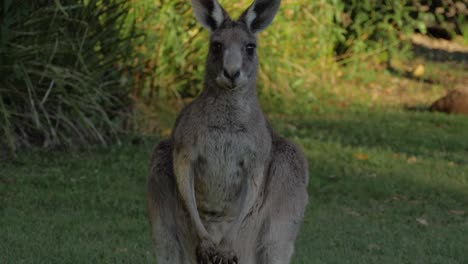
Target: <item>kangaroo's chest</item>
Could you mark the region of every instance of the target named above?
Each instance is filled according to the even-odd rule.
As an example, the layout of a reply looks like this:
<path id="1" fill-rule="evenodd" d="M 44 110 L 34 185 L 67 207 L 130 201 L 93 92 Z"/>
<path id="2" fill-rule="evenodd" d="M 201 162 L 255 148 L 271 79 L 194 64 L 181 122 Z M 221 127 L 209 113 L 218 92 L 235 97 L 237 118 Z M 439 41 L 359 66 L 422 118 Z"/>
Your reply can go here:
<path id="1" fill-rule="evenodd" d="M 245 181 L 251 168 L 255 166 L 255 159 L 258 148 L 254 136 L 242 129 L 238 131 L 232 132 L 219 127 L 207 127 L 207 130 L 201 135 L 197 146 L 198 150 L 198 154 L 193 165 L 195 180 L 195 189 L 198 207 L 201 213 L 226 215 L 234 212 L 236 207 L 242 194 L 242 189 Z"/>

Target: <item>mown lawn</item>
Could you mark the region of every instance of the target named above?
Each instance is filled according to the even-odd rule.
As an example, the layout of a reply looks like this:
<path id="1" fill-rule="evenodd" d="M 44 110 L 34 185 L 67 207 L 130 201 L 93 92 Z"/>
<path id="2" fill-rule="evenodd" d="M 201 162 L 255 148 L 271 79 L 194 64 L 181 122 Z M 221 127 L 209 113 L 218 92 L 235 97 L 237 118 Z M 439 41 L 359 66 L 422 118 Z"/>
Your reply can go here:
<path id="1" fill-rule="evenodd" d="M 280 132 L 302 145 L 310 162 L 311 183 L 309 188 L 311 200 L 298 242 L 294 263 L 384 263 L 468 264 L 468 118 L 436 114 L 373 109 L 366 111 L 339 110 L 299 117 L 275 120 L 274 125 Z M 40 153 L 23 153 L 16 163 L 0 162 L 0 263 L 149 263 L 154 261 L 145 209 L 144 193 L 150 152 L 157 139 L 146 138 L 139 144 L 125 143 L 119 146 L 86 152 Z"/>

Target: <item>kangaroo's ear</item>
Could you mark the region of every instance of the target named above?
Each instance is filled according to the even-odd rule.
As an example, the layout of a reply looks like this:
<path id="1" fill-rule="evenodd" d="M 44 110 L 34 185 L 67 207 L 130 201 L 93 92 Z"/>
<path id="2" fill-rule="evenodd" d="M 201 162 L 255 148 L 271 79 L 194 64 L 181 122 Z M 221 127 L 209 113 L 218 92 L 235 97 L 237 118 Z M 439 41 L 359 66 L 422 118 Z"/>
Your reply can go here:
<path id="1" fill-rule="evenodd" d="M 200 24 L 204 27 L 211 31 L 215 30 L 221 25 L 223 21 L 229 18 L 225 10 L 220 5 L 217 0 L 191 0 L 193 9 L 196 17 Z"/>
<path id="2" fill-rule="evenodd" d="M 243 21 L 248 27 L 252 33 L 257 33 L 265 29 L 273 20 L 277 12 L 280 5 L 281 0 L 255 0 L 245 12 L 240 16 L 239 21 Z"/>

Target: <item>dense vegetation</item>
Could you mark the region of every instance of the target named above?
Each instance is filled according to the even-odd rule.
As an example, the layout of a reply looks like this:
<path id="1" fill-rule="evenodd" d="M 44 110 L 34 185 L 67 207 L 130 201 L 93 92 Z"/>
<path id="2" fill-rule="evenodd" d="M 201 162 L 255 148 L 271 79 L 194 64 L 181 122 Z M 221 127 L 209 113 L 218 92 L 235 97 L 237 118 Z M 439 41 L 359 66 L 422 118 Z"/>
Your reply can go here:
<path id="1" fill-rule="evenodd" d="M 132 23 L 128 18 L 129 2 L 122 0 L 99 1 L 95 0 L 69 0 L 65 1 L 2 1 L 0 47 L 0 120 L 0 147 L 7 146 L 12 152 L 19 145 L 28 146 L 37 145 L 45 147 L 83 145 L 97 142 L 104 143 L 116 138 L 117 131 L 121 126 L 130 105 L 128 97 L 129 85 L 125 75 L 130 65 L 128 59 L 132 56 L 134 43 L 139 40 Z"/>
<path id="2" fill-rule="evenodd" d="M 207 33 L 195 22 L 189 0 L 160 1 L 110 0 L 22 1 L 18 2 L 7 0 L 1 5 L 0 68 L 0 145 L 2 150 L 8 149 L 12 153 L 20 146 L 84 146 L 97 142 L 105 144 L 119 138 L 122 132 L 136 129 L 140 132 L 162 132 L 168 123 L 164 116 L 172 116 L 184 102 L 199 93 L 203 75 L 204 59 L 207 48 Z M 261 60 L 259 79 L 259 89 L 265 108 L 291 113 L 307 111 L 304 106 L 321 102 L 336 85 L 339 78 L 354 78 L 365 70 L 369 62 L 389 62 L 393 56 L 409 55 L 406 35 L 416 30 L 425 32 L 425 25 L 435 21 L 455 21 L 460 25 L 465 25 L 466 1 L 418 1 L 334 0 L 300 1 L 284 0 L 273 27 L 262 33 L 259 51 Z M 247 0 L 235 3 L 221 1 L 231 14 L 237 15 L 249 5 Z M 457 11 L 449 17 L 444 10 L 453 10 Z"/>

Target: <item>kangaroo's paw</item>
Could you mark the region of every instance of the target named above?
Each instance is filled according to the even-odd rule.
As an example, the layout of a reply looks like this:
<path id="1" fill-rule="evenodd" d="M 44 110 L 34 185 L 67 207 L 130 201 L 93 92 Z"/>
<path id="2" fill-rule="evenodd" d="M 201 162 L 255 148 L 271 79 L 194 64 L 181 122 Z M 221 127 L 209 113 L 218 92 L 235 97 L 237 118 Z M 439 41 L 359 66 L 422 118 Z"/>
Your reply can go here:
<path id="1" fill-rule="evenodd" d="M 201 241 L 201 242 L 197 247 L 196 251 L 197 263 L 200 264 L 211 264 L 211 261 L 213 258 L 217 253 L 214 243 L 211 240 L 205 239 Z"/>
<path id="2" fill-rule="evenodd" d="M 211 262 L 214 264 L 237 264 L 238 262 L 238 258 L 236 254 L 233 251 L 229 250 L 218 250 L 215 255 L 211 258 Z"/>

